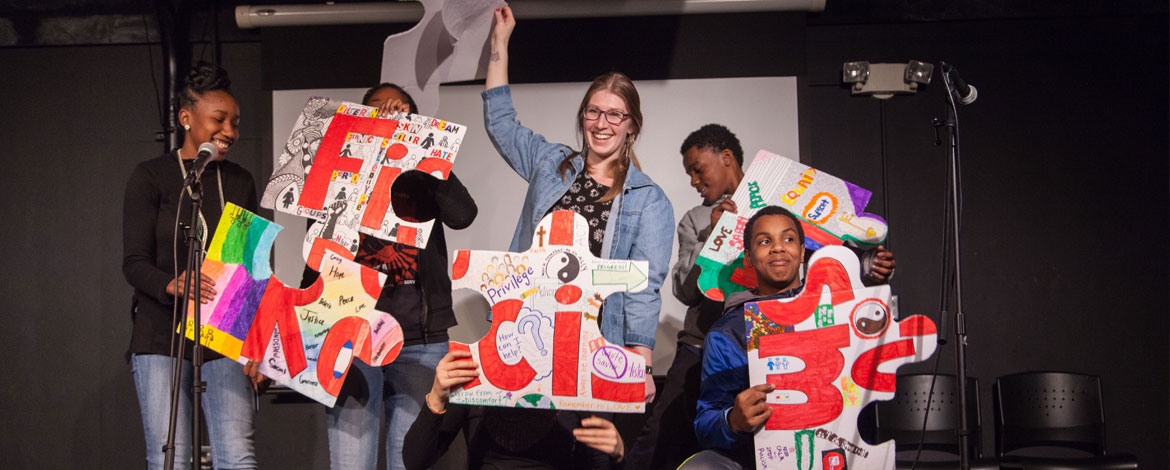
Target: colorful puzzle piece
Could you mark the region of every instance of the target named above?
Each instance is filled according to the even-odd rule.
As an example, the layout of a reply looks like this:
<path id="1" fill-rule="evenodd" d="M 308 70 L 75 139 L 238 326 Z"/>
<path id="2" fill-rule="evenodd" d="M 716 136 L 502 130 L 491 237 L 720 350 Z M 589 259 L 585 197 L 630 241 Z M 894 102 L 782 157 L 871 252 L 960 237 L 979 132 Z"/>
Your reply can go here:
<path id="1" fill-rule="evenodd" d="M 434 221 L 408 222 L 397 215 L 391 205 L 391 189 L 394 182 L 404 171 L 419 170 L 442 180 L 447 178 L 466 131 L 462 125 L 415 114 L 378 117 L 376 108 L 314 96 L 309 100 L 298 120 L 261 199 L 263 207 L 317 220 L 306 236 L 304 246 L 305 260 L 320 256 L 325 248 L 355 253 L 360 233 L 424 249 Z M 318 243 L 317 238 L 328 240 L 328 244 Z"/>
<path id="2" fill-rule="evenodd" d="M 614 412 L 644 412 L 645 360 L 639 353 L 606 341 L 601 335 L 597 319 L 603 299 L 612 293 L 640 291 L 647 286 L 648 261 L 607 260 L 593 257 L 588 248 L 588 225 L 583 217 L 570 211 L 557 211 L 543 218 L 535 232 L 531 249 L 522 253 L 459 250 L 453 265 L 453 288 L 477 289 L 488 301 L 492 310 L 492 327 L 483 339 L 470 345 L 452 342 L 451 349 L 469 351 L 480 366 L 480 377 L 451 394 L 450 401 L 458 404 Z"/>
<path id="3" fill-rule="evenodd" d="M 762 150 L 756 156 L 732 198 L 738 208 L 738 214 L 725 212 L 711 233 L 695 261 L 702 271 L 698 280 L 699 289 L 709 298 L 722 301 L 729 294 L 757 286 L 754 271 L 743 266 L 743 228 L 752 215 L 767 205 L 777 205 L 787 209 L 801 219 L 808 249 L 816 250 L 826 246 L 848 243 L 862 247 L 876 246 L 885 240 L 888 226 L 882 217 L 862 212 L 871 198 L 870 191 L 790 159 Z"/>
<path id="4" fill-rule="evenodd" d="M 770 383 L 776 387 L 767 400 L 773 414 L 755 437 L 757 468 L 812 469 L 888 469 L 894 467 L 894 441 L 871 445 L 862 440 L 857 428 L 858 412 L 871 401 L 893 399 L 896 369 L 904 364 L 923 361 L 935 352 L 937 332 L 934 323 L 926 316 L 914 316 L 895 322 L 889 310 L 890 290 L 889 285 L 867 288 L 861 283 L 858 258 L 847 248 L 835 246 L 819 249 L 810 260 L 804 291 L 795 298 L 747 304 L 745 311 L 750 384 Z"/>
<path id="5" fill-rule="evenodd" d="M 402 331 L 396 320 L 387 313 L 374 309 L 385 275 L 328 250 L 320 258 L 321 278 L 306 290 L 286 286 L 271 274 L 268 259 L 272 244 L 281 227 L 230 203 L 226 206 L 201 272 L 215 280 L 217 294 L 213 300 L 201 307 L 201 344 L 241 363 L 252 360 L 260 362 L 260 372 L 278 382 L 328 406 L 333 406 L 354 357 L 372 365 L 385 365 L 396 359 L 403 342 Z M 187 337 L 192 340 L 194 311 L 191 302 L 187 322 Z"/>

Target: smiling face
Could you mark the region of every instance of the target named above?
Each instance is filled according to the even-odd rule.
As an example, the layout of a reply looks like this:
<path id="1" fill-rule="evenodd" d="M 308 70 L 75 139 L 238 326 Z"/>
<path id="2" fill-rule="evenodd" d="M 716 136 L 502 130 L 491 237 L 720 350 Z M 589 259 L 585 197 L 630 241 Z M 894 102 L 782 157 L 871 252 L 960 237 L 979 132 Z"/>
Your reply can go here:
<path id="1" fill-rule="evenodd" d="M 238 105 L 232 94 L 219 90 L 202 93 L 192 105 L 180 110 L 179 115 L 180 124 L 191 127 L 186 133 L 183 157 L 194 158 L 200 144 L 211 141 L 219 150 L 218 160 L 223 160 L 238 137 L 238 127 L 240 118 Z"/>
<path id="2" fill-rule="evenodd" d="M 726 149 L 717 152 L 713 147 L 700 148 L 692 145 L 685 153 L 683 159 L 684 169 L 690 178 L 690 185 L 697 190 L 703 199 L 705 204 L 713 203 L 725 194 L 732 194 L 738 186 L 742 173 L 736 160 L 731 151 Z"/>
<path id="3" fill-rule="evenodd" d="M 752 228 L 752 233 L 745 247 L 745 265 L 756 270 L 758 283 L 758 294 L 762 296 L 771 295 L 800 286 L 799 270 L 804 257 L 804 248 L 793 219 L 784 215 L 765 215 L 758 218 Z"/>
<path id="4" fill-rule="evenodd" d="M 582 116 L 582 129 L 589 152 L 589 159 L 594 163 L 606 160 L 616 155 L 620 155 L 621 151 L 628 141 L 636 131 L 633 117 L 628 117 L 618 125 L 610 123 L 606 118 L 605 113 L 615 111 L 625 114 L 631 113 L 625 100 L 609 90 L 601 89 L 591 95 L 583 111 L 594 109 L 601 111 L 601 115 L 596 119 L 589 119 Z"/>

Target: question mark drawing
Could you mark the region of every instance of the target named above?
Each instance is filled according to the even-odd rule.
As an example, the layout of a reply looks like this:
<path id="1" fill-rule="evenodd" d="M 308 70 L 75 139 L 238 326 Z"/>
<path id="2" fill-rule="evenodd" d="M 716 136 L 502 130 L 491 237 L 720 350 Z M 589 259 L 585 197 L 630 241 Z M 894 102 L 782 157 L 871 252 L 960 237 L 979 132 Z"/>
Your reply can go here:
<path id="1" fill-rule="evenodd" d="M 517 324 L 517 331 L 521 334 L 529 333 L 526 329 L 530 331 L 538 349 L 540 350 L 542 356 L 546 356 L 548 354 L 540 334 L 540 315 L 529 315 L 520 320 Z M 525 328 L 529 325 L 532 325 L 531 328 Z"/>

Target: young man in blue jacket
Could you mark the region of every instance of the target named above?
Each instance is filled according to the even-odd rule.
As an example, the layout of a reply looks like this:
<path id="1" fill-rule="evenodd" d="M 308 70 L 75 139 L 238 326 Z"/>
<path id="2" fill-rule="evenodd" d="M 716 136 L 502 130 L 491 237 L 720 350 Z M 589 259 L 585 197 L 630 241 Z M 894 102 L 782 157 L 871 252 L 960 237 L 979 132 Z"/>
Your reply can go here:
<path id="1" fill-rule="evenodd" d="M 758 287 L 753 291 L 745 291 L 732 294 L 727 299 L 725 313 L 712 327 L 705 339 L 703 348 L 702 381 L 694 426 L 695 434 L 704 450 L 685 462 L 680 469 L 735 469 L 754 468 L 753 449 L 753 434 L 773 413 L 764 398 L 775 388 L 769 384 L 749 386 L 745 325 L 743 313 L 744 305 L 749 302 L 791 298 L 799 294 L 804 287 L 800 274 L 804 254 L 804 234 L 798 219 L 785 209 L 777 206 L 767 206 L 750 218 L 744 229 L 745 264 L 757 272 Z"/>

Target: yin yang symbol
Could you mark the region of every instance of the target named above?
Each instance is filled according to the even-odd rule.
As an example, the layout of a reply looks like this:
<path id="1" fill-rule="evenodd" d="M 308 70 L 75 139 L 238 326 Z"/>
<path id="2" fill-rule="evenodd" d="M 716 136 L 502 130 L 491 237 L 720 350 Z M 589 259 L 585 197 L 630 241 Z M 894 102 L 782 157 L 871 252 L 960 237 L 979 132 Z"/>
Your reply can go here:
<path id="1" fill-rule="evenodd" d="M 851 314 L 851 323 L 858 336 L 865 338 L 875 338 L 881 336 L 890 324 L 889 310 L 885 303 L 878 299 L 871 298 L 858 303 L 854 308 Z"/>
<path id="2" fill-rule="evenodd" d="M 565 251 L 561 251 L 551 255 L 546 263 L 545 268 L 545 273 L 551 273 L 555 272 L 557 279 L 562 283 L 569 283 L 576 279 L 580 272 L 580 263 L 577 257 L 572 253 Z"/>

